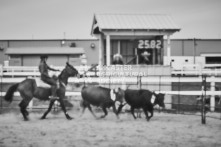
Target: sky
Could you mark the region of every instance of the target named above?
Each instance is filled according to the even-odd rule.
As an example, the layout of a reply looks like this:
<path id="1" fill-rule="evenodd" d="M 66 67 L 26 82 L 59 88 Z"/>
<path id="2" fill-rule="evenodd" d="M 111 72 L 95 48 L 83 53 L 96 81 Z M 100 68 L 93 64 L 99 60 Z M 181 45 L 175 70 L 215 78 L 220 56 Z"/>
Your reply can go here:
<path id="1" fill-rule="evenodd" d="M 198 38 L 207 39 L 221 39 L 221 0 L 0 0 L 0 39 L 74 39 L 88 39 L 92 38 L 90 33 L 94 14 L 99 13 L 126 13 L 164 14 L 171 15 L 176 24 L 181 28 L 181 31 L 172 35 L 171 38 L 184 39 Z"/>

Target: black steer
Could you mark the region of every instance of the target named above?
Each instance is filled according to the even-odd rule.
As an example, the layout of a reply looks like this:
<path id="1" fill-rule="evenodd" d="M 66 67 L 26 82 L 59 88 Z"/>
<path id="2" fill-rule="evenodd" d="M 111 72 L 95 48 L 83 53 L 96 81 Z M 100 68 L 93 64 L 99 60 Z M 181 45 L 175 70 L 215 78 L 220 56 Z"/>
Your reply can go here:
<path id="1" fill-rule="evenodd" d="M 164 94 L 158 93 L 160 94 L 157 94 L 148 90 L 140 89 L 142 90 L 134 90 L 128 89 L 126 90 L 125 91 L 125 100 L 131 107 L 131 112 L 135 120 L 136 118 L 136 116 L 134 114 L 134 109 L 138 109 L 142 108 L 146 116 L 147 122 L 153 116 L 153 112 L 154 106 L 158 104 L 160 106 L 164 108 L 165 107 L 164 100 Z M 118 113 L 120 112 L 124 105 L 120 105 L 118 109 Z M 150 114 L 152 115 L 148 116 L 148 112 L 152 113 Z"/>
<path id="2" fill-rule="evenodd" d="M 91 108 L 91 105 L 99 107 L 101 107 L 104 113 L 105 114 L 100 117 L 103 118 L 108 114 L 108 113 L 106 109 L 107 108 L 113 107 L 113 110 L 117 117 L 118 117 L 118 114 L 116 110 L 115 103 L 117 101 L 119 101 L 121 103 L 123 102 L 124 96 L 124 91 L 119 88 L 112 90 L 108 88 L 102 87 L 90 86 L 88 87 L 83 87 L 81 92 L 82 98 L 82 105 L 83 109 L 82 114 L 82 116 L 86 108 L 88 108 L 94 117 L 96 118 L 96 116 L 93 112 Z"/>

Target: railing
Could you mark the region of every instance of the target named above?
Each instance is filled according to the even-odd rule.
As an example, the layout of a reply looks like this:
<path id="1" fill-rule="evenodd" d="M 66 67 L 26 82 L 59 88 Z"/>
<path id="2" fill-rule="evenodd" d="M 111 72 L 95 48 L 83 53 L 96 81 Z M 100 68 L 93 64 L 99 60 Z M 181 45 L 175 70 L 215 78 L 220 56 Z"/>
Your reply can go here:
<path id="1" fill-rule="evenodd" d="M 184 64 L 181 69 L 179 69 L 173 68 L 171 74 L 174 75 L 182 75 L 199 76 L 203 75 L 214 76 L 221 76 L 221 64 L 207 64 L 203 65 L 199 64 Z"/>
<path id="2" fill-rule="evenodd" d="M 196 64 L 184 64 L 182 68 L 178 70 L 174 68 L 172 68 L 171 74 L 174 75 L 178 75 L 197 76 L 205 75 L 214 76 L 221 76 L 221 64 L 208 64 L 204 65 Z M 0 65 L 0 76 L 13 77 L 20 77 L 25 76 L 25 77 L 29 76 L 36 77 L 40 76 L 40 74 L 37 66 L 4 66 Z M 90 66 L 78 66 L 74 67 L 82 74 L 83 73 L 92 67 Z M 89 71 L 85 74 L 88 76 L 96 76 L 99 74 L 99 70 L 100 69 L 96 68 L 96 72 L 92 71 Z M 53 67 L 61 70 L 65 67 L 59 66 Z M 52 71 L 51 74 L 54 74 Z M 55 74 L 59 74 L 57 73 L 55 73 Z"/>
<path id="3" fill-rule="evenodd" d="M 0 64 L 0 76 L 11 77 L 25 77 L 29 76 L 36 77 L 40 76 L 40 74 L 38 68 L 39 67 L 33 66 L 1 66 Z M 90 66 L 77 66 L 75 67 L 79 72 L 81 74 L 85 72 L 88 71 L 85 75 L 92 76 L 96 76 L 94 71 L 89 71 L 88 70 L 92 67 Z M 65 68 L 61 66 L 55 66 L 57 67 L 53 67 L 53 68 L 61 70 Z M 59 72 L 56 72 L 50 71 L 49 74 L 59 74 Z"/>

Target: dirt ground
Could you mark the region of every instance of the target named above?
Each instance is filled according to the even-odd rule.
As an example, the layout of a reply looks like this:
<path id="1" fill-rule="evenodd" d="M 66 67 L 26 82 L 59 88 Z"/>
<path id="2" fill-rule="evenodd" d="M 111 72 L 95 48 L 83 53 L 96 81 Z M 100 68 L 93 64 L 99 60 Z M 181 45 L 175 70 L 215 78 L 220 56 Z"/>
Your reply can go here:
<path id="1" fill-rule="evenodd" d="M 127 113 L 120 114 L 120 119 L 117 119 L 114 114 L 110 112 L 108 116 L 104 119 L 100 119 L 98 120 L 93 117 L 87 109 L 83 116 L 79 118 L 80 112 L 72 110 L 68 112 L 74 119 L 70 121 L 65 119 L 64 114 L 60 112 L 56 114 L 50 113 L 45 120 L 40 120 L 42 113 L 30 112 L 30 121 L 23 121 L 21 114 L 18 112 L 9 112 L 0 114 L 0 147 L 76 147 L 88 147 L 86 146 L 95 147 L 148 147 L 162 147 L 160 146 L 169 147 L 179 146 L 192 147 L 221 147 L 221 120 L 211 118 L 207 118 L 207 124 L 202 126 L 200 116 L 173 114 L 155 112 L 155 116 L 148 122 L 143 118 L 134 120 L 131 114 Z M 96 112 L 97 116 L 101 115 L 101 112 Z"/>

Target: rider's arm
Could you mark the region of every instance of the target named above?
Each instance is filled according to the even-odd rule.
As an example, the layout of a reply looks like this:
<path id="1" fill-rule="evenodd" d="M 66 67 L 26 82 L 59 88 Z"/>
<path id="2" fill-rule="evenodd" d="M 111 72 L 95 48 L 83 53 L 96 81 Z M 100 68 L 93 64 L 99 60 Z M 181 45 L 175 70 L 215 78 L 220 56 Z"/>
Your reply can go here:
<path id="1" fill-rule="evenodd" d="M 59 71 L 61 70 L 54 69 L 50 67 L 47 65 L 47 68 L 52 71 Z"/>

